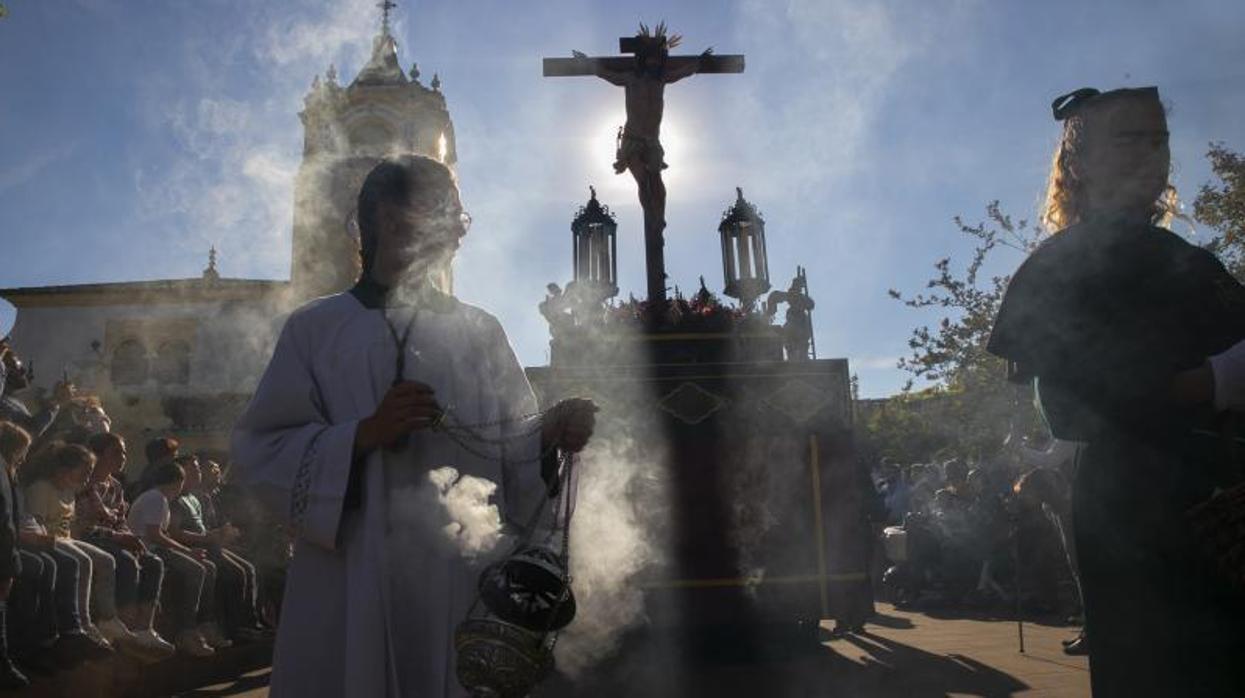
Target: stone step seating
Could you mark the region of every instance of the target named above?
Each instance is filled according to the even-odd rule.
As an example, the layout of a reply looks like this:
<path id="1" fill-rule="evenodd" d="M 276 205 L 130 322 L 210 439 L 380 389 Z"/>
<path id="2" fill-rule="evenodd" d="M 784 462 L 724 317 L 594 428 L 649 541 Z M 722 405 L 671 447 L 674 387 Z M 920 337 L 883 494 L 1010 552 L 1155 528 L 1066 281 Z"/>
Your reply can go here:
<path id="1" fill-rule="evenodd" d="M 121 653 L 109 660 L 100 662 L 87 662 L 70 671 L 61 671 L 50 677 L 28 675 L 32 682 L 31 688 L 14 695 L 38 697 L 99 698 L 165 698 L 206 686 L 230 681 L 248 673 L 271 665 L 273 646 L 271 640 L 238 645 L 219 651 L 213 657 L 201 659 L 180 655 L 152 664 L 143 664 Z"/>

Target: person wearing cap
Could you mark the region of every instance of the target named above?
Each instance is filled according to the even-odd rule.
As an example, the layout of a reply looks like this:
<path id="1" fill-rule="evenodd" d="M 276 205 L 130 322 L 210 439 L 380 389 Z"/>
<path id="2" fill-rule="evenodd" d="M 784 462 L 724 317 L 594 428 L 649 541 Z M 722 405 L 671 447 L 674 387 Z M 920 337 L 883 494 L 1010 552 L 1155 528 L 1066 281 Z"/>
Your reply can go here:
<path id="1" fill-rule="evenodd" d="M 1186 512 L 1229 483 L 1214 466 L 1218 440 L 1200 435 L 1216 431 L 1225 414 L 1245 409 L 1245 290 L 1213 255 L 1163 227 L 1175 210 L 1175 191 L 1169 184 L 1170 156 L 1166 115 L 1156 87 L 1105 91 L 1082 89 L 1056 99 L 1052 110 L 1064 129 L 1053 160 L 1043 220 L 1049 236 L 1024 262 L 1008 284 L 987 350 L 1007 360 L 1011 379 L 1033 383 L 1043 415 L 1056 438 L 1080 442 L 1072 505 L 1089 643 L 1091 683 L 1094 696 L 1245 696 L 1245 605 L 1209 556 L 1203 554 Z"/>

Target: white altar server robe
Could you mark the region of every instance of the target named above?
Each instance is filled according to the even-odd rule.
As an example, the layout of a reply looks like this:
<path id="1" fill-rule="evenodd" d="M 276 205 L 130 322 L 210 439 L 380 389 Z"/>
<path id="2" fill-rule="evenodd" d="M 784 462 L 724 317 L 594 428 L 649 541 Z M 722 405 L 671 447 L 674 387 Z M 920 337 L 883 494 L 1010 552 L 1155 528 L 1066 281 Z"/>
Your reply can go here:
<path id="1" fill-rule="evenodd" d="M 506 521 L 525 523 L 544 495 L 535 397 L 498 321 L 487 312 L 453 300 L 449 309 L 367 308 L 348 293 L 315 300 L 292 314 L 281 332 L 273 357 L 232 437 L 232 455 L 239 478 L 295 530 L 297 536 L 278 630 L 271 687 L 273 698 L 365 696 L 418 698 L 465 695 L 454 677 L 453 631 L 474 599 L 476 570 L 446 541 L 444 516 L 426 477 L 429 469 L 446 466 L 499 484 L 495 501 Z M 399 450 L 376 450 L 357 463 L 358 505 L 345 507 L 357 421 L 371 415 L 395 379 L 398 347 L 387 321 L 396 329 L 399 342 L 406 329 L 404 378 L 431 384 L 438 402 L 464 424 L 489 424 L 477 430 L 487 439 L 505 441 L 505 446 L 474 441 L 467 450 L 439 431 L 416 431 Z"/>

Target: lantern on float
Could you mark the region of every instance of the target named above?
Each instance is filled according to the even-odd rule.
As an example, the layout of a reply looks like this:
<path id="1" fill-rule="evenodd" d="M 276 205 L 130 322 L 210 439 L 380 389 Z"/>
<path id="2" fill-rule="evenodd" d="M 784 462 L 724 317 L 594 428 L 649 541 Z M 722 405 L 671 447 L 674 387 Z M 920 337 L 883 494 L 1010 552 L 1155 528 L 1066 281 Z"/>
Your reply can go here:
<path id="1" fill-rule="evenodd" d="M 614 297 L 618 292 L 617 281 L 616 238 L 617 224 L 612 213 L 596 199 L 595 187 L 590 187 L 590 201 L 579 209 L 571 225 L 573 236 L 573 252 L 574 284 L 591 291 L 602 299 Z"/>
<path id="2" fill-rule="evenodd" d="M 737 187 L 737 198 L 733 206 L 726 211 L 719 226 L 721 241 L 725 289 L 725 294 L 739 300 L 744 310 L 751 312 L 758 298 L 770 288 L 764 221 L 754 205 L 744 199 L 741 188 Z"/>

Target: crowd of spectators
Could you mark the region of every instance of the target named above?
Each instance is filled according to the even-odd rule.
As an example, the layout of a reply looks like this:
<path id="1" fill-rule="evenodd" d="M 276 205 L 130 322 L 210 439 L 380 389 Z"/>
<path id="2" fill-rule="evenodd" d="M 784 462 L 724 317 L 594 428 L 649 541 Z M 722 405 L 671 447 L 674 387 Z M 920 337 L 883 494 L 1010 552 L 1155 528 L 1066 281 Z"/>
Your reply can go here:
<path id="1" fill-rule="evenodd" d="M 45 401 L 30 398 L 31 371 L 7 342 L 0 338 L 0 689 L 14 690 L 29 685 L 28 673 L 45 675 L 74 668 L 82 662 L 108 660 L 120 653 L 147 664 L 179 655 L 205 658 L 233 645 L 270 639 L 290 539 L 267 525 L 243 493 L 228 484 L 225 469 L 205 454 L 182 453 L 177 439 L 167 436 L 151 437 L 144 446 L 145 467 L 135 476 L 126 439 L 112 431 L 107 411 L 96 397 L 79 394 L 68 381 L 60 382 Z"/>
<path id="2" fill-rule="evenodd" d="M 1016 447 L 989 461 L 970 463 L 958 458 L 904 466 L 883 460 L 873 469 L 881 531 L 882 590 L 900 607 L 947 606 L 1077 619 L 1082 613 L 1071 526 L 1071 486 L 1075 444 L 1055 441 L 1043 450 Z M 1068 642 L 1070 653 L 1081 653 L 1085 643 L 1078 637 Z"/>

